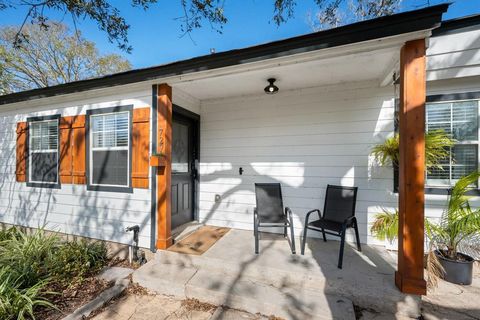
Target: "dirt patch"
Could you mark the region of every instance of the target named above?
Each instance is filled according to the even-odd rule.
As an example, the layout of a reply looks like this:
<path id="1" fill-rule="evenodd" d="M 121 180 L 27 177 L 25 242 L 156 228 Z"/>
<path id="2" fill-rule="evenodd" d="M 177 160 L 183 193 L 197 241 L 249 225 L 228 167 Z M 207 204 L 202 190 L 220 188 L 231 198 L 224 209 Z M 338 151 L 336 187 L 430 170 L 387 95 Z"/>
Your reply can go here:
<path id="1" fill-rule="evenodd" d="M 140 264 L 135 262 L 131 263 L 126 259 L 121 259 L 117 257 L 112 259 L 108 262 L 108 267 L 121 267 L 133 269 L 137 269 L 141 266 Z"/>
<path id="2" fill-rule="evenodd" d="M 147 289 L 141 286 L 136 283 L 131 282 L 129 286 L 124 292 L 124 294 L 137 295 L 156 295 Z M 131 274 L 130 276 L 130 282 L 131 280 Z"/>
<path id="3" fill-rule="evenodd" d="M 71 313 L 78 308 L 84 305 L 94 299 L 100 293 L 113 285 L 113 283 L 109 283 L 105 281 L 92 277 L 86 279 L 80 283 L 70 287 L 63 287 L 57 284 L 53 284 L 48 287 L 46 291 L 54 292 L 58 292 L 60 293 L 49 296 L 49 301 L 55 305 L 58 310 L 52 309 L 40 309 L 35 313 L 36 319 L 51 320 L 55 320 L 60 319 Z"/>
<path id="4" fill-rule="evenodd" d="M 194 299 L 189 298 L 181 301 L 183 302 L 181 304 L 186 310 L 191 311 L 192 311 L 213 312 L 217 307 L 215 305 L 199 301 L 200 300 Z"/>

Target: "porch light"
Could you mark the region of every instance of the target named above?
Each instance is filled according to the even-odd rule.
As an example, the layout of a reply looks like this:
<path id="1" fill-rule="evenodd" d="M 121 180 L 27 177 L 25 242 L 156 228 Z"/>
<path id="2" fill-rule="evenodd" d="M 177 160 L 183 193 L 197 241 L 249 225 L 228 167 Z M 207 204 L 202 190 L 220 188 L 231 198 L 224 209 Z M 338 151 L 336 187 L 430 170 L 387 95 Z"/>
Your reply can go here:
<path id="1" fill-rule="evenodd" d="M 276 80 L 275 78 L 271 78 L 267 80 L 269 83 L 269 84 L 264 90 L 266 94 L 274 94 L 278 92 L 279 90 L 279 88 L 275 85 L 274 84 Z"/>

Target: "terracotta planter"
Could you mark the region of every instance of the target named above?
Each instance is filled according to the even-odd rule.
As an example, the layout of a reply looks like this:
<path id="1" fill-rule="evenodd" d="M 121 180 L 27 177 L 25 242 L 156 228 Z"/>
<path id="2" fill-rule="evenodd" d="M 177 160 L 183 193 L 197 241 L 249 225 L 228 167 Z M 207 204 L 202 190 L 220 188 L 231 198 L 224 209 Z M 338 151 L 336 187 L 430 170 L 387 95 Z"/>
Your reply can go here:
<path id="1" fill-rule="evenodd" d="M 457 256 L 461 258 L 461 260 L 452 260 L 444 257 L 440 252 L 441 251 L 436 250 L 435 253 L 438 258 L 440 263 L 444 269 L 445 273 L 443 279 L 449 282 L 462 285 L 469 285 L 472 283 L 473 271 L 473 267 L 474 259 L 466 254 L 458 253 L 457 252 Z"/>
<path id="2" fill-rule="evenodd" d="M 152 155 L 149 162 L 150 166 L 155 167 L 162 167 L 166 166 L 167 161 L 165 156 L 163 155 Z"/>

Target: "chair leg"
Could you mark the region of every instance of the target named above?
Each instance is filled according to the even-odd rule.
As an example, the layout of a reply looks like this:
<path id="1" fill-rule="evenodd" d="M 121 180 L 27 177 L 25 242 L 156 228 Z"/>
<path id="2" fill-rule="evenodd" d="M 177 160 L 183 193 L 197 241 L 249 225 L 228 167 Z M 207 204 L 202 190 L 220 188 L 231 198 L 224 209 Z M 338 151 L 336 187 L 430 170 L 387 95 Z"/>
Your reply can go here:
<path id="1" fill-rule="evenodd" d="M 284 237 L 287 238 L 287 225 L 285 225 L 284 228 Z"/>
<path id="2" fill-rule="evenodd" d="M 307 231 L 308 229 L 306 225 L 304 228 L 302 243 L 301 246 L 301 255 L 304 255 L 305 247 L 307 236 Z"/>
<path id="3" fill-rule="evenodd" d="M 257 221 L 255 220 L 254 224 L 254 228 L 255 244 L 255 254 L 258 254 L 259 252 L 259 243 L 258 226 Z"/>
<path id="4" fill-rule="evenodd" d="M 294 230 L 293 221 L 290 221 L 290 228 L 291 238 L 292 254 L 296 254 L 295 238 L 294 234 Z"/>
<path id="5" fill-rule="evenodd" d="M 346 227 L 345 226 L 342 228 L 341 239 L 340 250 L 339 254 L 338 267 L 340 269 L 342 269 L 343 261 L 344 250 L 345 242 Z"/>
<path id="6" fill-rule="evenodd" d="M 320 229 L 322 230 L 323 240 L 325 242 L 327 242 L 326 235 L 324 229 Z"/>
<path id="7" fill-rule="evenodd" d="M 354 221 L 354 228 L 356 237 L 357 249 L 359 251 L 361 251 L 360 237 L 359 236 L 358 225 L 356 219 Z"/>

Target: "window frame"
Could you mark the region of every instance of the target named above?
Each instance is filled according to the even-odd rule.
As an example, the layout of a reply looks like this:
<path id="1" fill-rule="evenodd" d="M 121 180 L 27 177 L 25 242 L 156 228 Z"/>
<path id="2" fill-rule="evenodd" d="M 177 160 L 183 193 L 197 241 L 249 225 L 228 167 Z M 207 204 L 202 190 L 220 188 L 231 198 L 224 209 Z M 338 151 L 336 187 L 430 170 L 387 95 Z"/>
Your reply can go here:
<path id="1" fill-rule="evenodd" d="M 478 109 L 478 123 L 478 138 L 477 143 L 473 143 L 474 140 L 470 140 L 467 142 L 461 142 L 457 145 L 477 145 L 477 168 L 480 168 L 480 102 L 480 91 L 476 92 L 472 92 L 454 93 L 446 94 L 430 95 L 426 97 L 426 103 L 432 104 L 435 103 L 450 103 L 470 101 L 477 101 Z M 443 186 L 437 186 L 427 185 L 425 180 L 425 193 L 427 194 L 448 195 L 453 187 Z M 480 195 L 480 180 L 477 188 L 467 192 L 467 195 Z"/>
<path id="2" fill-rule="evenodd" d="M 26 154 L 27 152 L 26 167 L 26 185 L 29 187 L 47 188 L 56 189 L 60 189 L 61 185 L 60 178 L 60 129 L 59 127 L 61 114 L 53 114 L 55 115 L 41 116 L 29 117 L 26 119 L 27 125 Z M 34 122 L 47 122 L 57 120 L 57 173 L 57 177 L 56 182 L 51 182 L 33 181 L 31 178 L 31 161 L 32 159 L 31 154 L 32 154 L 30 146 L 31 135 L 30 132 L 30 124 Z"/>
<path id="3" fill-rule="evenodd" d="M 132 148 L 133 114 L 133 105 L 124 105 L 122 106 L 108 107 L 104 108 L 87 110 L 86 113 L 87 118 L 86 121 L 86 164 L 87 190 L 92 191 L 121 192 L 119 193 L 133 193 L 132 180 Z M 92 154 L 93 153 L 92 142 L 93 135 L 90 131 L 91 125 L 91 116 L 100 115 L 119 113 L 120 112 L 128 112 L 128 145 L 126 149 L 128 151 L 127 176 L 128 186 L 122 186 L 102 184 L 92 184 L 93 175 Z M 109 148 L 106 148 L 106 151 L 110 150 L 120 150 L 116 147 Z M 122 146 L 122 150 L 124 150 Z"/>

